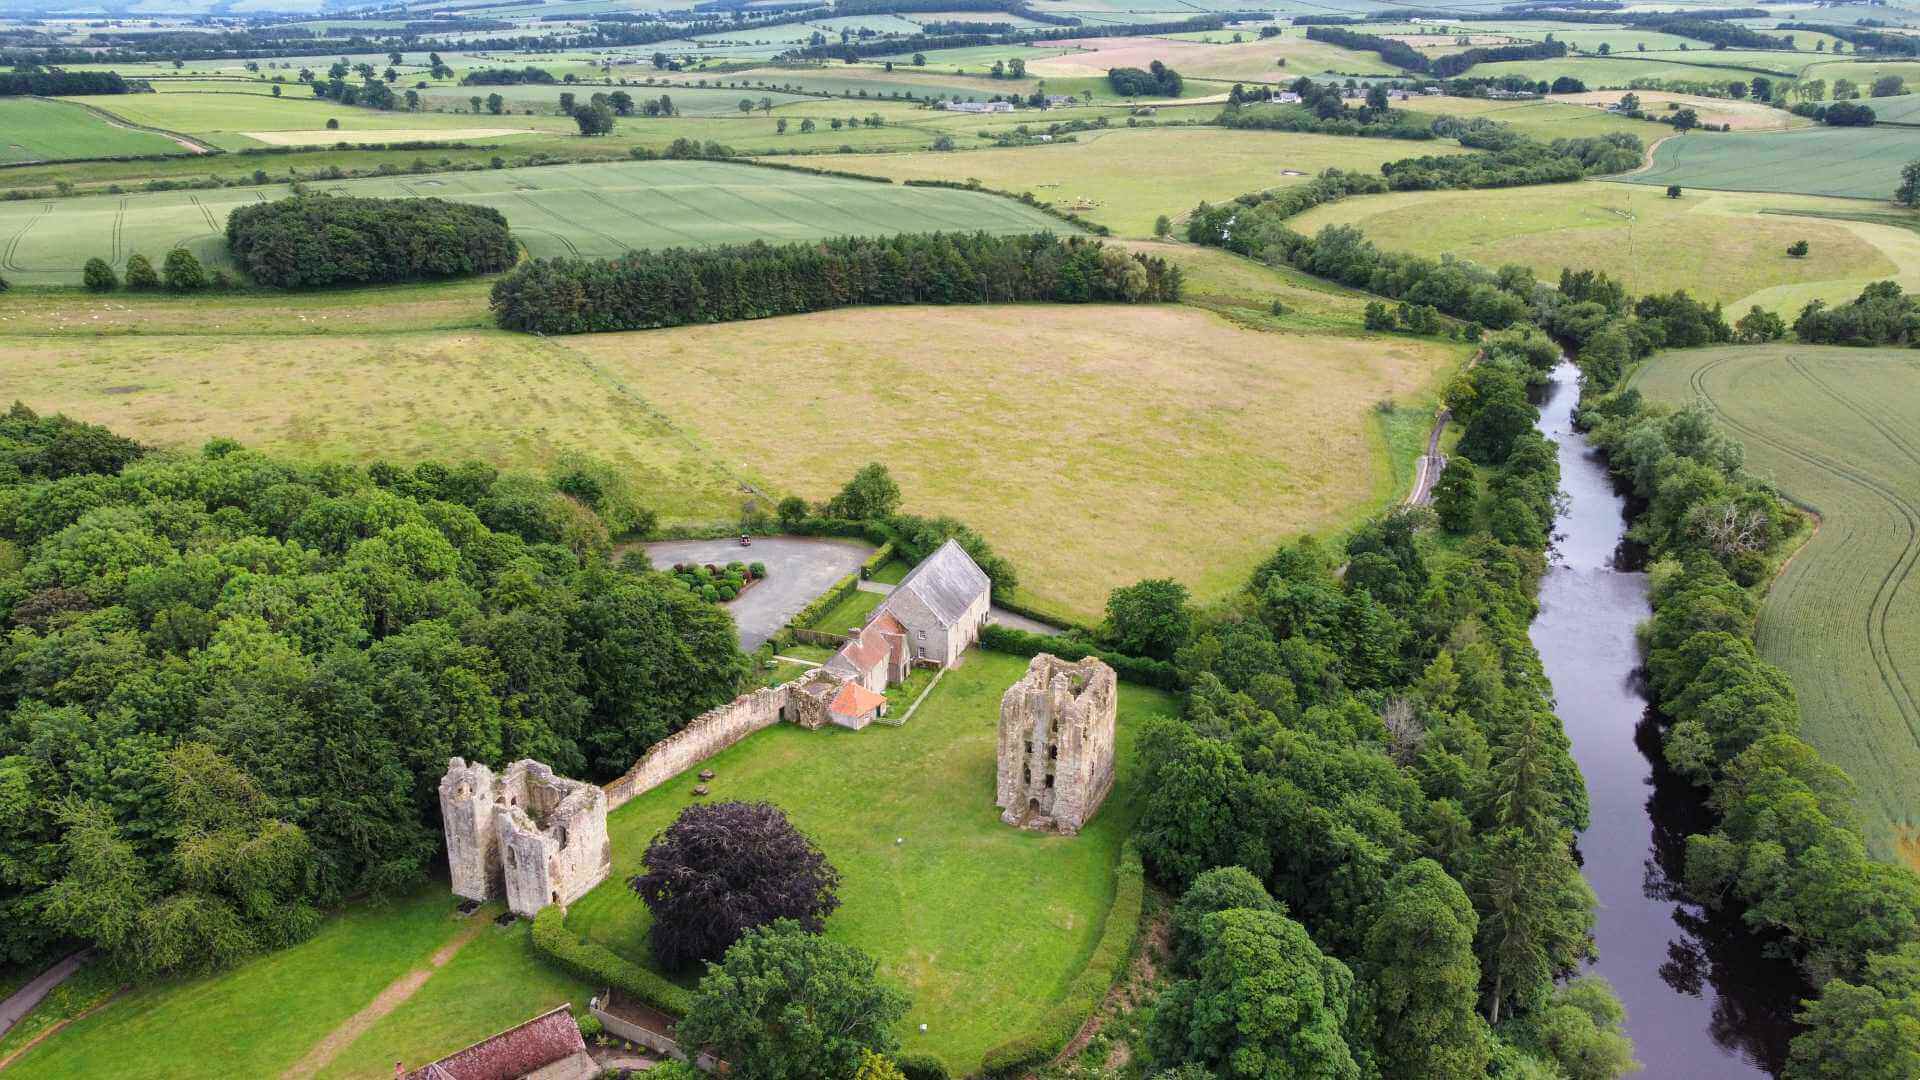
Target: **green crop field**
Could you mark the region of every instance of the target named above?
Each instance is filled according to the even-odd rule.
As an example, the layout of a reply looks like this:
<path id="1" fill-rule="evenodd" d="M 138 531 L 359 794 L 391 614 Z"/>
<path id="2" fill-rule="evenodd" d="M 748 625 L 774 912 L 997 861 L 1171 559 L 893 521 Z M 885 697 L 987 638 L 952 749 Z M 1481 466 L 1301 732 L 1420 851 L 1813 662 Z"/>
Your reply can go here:
<path id="1" fill-rule="evenodd" d="M 1382 162 L 1415 154 L 1464 153 L 1454 142 L 1418 143 L 1309 134 L 1199 128 L 1119 129 L 1077 135 L 1078 142 L 1046 146 L 954 152 L 865 155 L 834 159 L 836 167 L 895 178 L 977 179 L 988 187 L 1028 193 L 1128 235 L 1149 236 L 1157 215 L 1183 215 L 1201 200 L 1224 201 L 1246 192 L 1303 183 L 1328 167 L 1374 172 Z"/>
<path id="2" fill-rule="evenodd" d="M 1308 234 L 1333 223 L 1357 225 L 1376 243 L 1389 250 L 1408 250 L 1435 257 L 1450 253 L 1490 267 L 1518 262 L 1552 282 L 1563 267 L 1604 270 L 1637 295 L 1683 289 L 1742 311 L 1755 302 L 1791 317 L 1804 302 L 1817 296 L 1833 301 L 1852 298 L 1867 281 L 1920 274 L 1919 236 L 1884 222 L 1871 223 L 1789 216 L 1844 212 L 1858 203 L 1793 196 L 1698 191 L 1670 200 L 1660 188 L 1593 182 L 1460 192 L 1406 192 L 1352 199 L 1317 207 L 1295 219 L 1294 227 Z M 1802 238 L 1811 244 L 1808 257 L 1789 258 L 1785 248 Z"/>
<path id="3" fill-rule="evenodd" d="M 629 162 L 344 181 L 323 185 L 323 191 L 369 197 L 433 196 L 497 207 L 508 216 L 517 238 L 536 256 L 614 256 L 630 249 L 957 229 L 1026 232 L 1069 228 L 1056 219 L 998 196 L 953 190 L 904 187 L 705 162 Z M 194 192 L 165 192 L 0 203 L 0 271 L 19 284 L 75 285 L 84 260 L 97 255 L 123 267 L 127 256 L 138 251 L 156 261 L 174 246 L 186 246 L 214 266 L 228 266 L 223 233 L 226 216 L 236 206 L 285 197 L 284 185 Z"/>
<path id="4" fill-rule="evenodd" d="M 1714 82 L 1724 82 L 1734 79 L 1750 79 L 1754 74 L 1792 77 L 1804 65 L 1799 53 L 1711 51 L 1704 48 L 1687 52 L 1662 53 L 1657 57 L 1639 54 L 1606 57 L 1586 56 L 1547 60 L 1503 61 L 1477 65 L 1468 73 L 1472 76 L 1494 78 L 1515 74 L 1532 80 L 1550 80 L 1563 75 L 1578 78 L 1590 88 L 1626 87 L 1632 80 L 1644 78 Z"/>
<path id="5" fill-rule="evenodd" d="M 1744 132 L 1693 134 L 1667 140 L 1655 149 L 1651 168 L 1615 178 L 1621 182 L 1665 186 L 1887 199 L 1898 185 L 1901 166 L 1920 157 L 1920 128 L 1876 127 L 1866 128 L 1814 128 L 1783 132 Z"/>
<path id="6" fill-rule="evenodd" d="M 1634 382 L 1645 395 L 1677 405 L 1704 398 L 1746 445 L 1748 467 L 1773 478 L 1787 494 L 1820 513 L 1820 527 L 1773 585 L 1761 613 L 1756 639 L 1763 654 L 1792 675 L 1803 713 L 1803 735 L 1858 784 L 1858 801 L 1877 853 L 1887 857 L 1898 850 L 1919 864 L 1920 848 L 1912 843 L 1920 823 L 1920 580 L 1911 575 L 1920 553 L 1920 361 L 1908 350 L 1783 345 L 1683 351 L 1655 358 Z"/>
<path id="7" fill-rule="evenodd" d="M 830 727 L 814 733 L 786 724 L 761 732 L 698 766 L 714 770 L 713 798 L 773 801 L 813 838 L 842 875 L 841 908 L 827 919 L 827 935 L 873 954 L 883 978 L 907 991 L 913 1005 L 897 1029 L 906 1051 L 936 1054 L 957 1076 L 975 1072 L 985 1051 L 1031 1022 L 1084 966 L 1113 900 L 1113 868 L 1137 810 L 1132 742 L 1146 717 L 1174 711 L 1171 697 L 1126 683 L 1120 689 L 1115 789 L 1093 820 L 1075 837 L 1027 833 L 1002 824 L 993 802 L 998 711 L 1001 694 L 1026 671 L 1027 659 L 975 650 L 945 676 L 906 725 L 852 732 Z M 568 925 L 640 963 L 649 963 L 647 910 L 627 885 L 651 837 L 692 801 L 693 779 L 684 776 L 647 792 L 608 816 L 615 863 L 611 878 L 569 908 Z"/>
<path id="8" fill-rule="evenodd" d="M 0 164 L 123 156 L 188 153 L 187 149 L 165 135 L 119 126 L 78 105 L 38 98 L 10 97 L 0 99 Z"/>

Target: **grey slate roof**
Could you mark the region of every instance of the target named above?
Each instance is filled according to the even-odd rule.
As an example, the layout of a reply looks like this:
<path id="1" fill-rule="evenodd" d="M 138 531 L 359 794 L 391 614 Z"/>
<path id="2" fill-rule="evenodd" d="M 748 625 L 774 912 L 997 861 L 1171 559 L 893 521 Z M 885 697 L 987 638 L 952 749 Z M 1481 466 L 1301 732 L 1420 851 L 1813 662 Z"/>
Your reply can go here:
<path id="1" fill-rule="evenodd" d="M 945 627 L 956 626 L 971 605 L 990 589 L 989 579 L 956 540 L 949 539 L 912 570 L 896 587 L 893 594 L 909 593 L 917 597 Z"/>

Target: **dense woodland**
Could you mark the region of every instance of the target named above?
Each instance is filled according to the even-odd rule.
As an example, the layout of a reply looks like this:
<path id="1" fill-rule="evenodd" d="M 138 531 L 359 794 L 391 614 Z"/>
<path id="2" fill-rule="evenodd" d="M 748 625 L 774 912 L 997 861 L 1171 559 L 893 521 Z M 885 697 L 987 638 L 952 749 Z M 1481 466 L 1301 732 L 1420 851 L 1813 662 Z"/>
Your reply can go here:
<path id="1" fill-rule="evenodd" d="M 1152 302 L 1178 299 L 1182 282 L 1178 268 L 1157 257 L 1134 254 L 1079 237 L 938 233 L 838 239 L 816 244 L 754 245 L 635 252 L 616 260 L 542 259 L 524 263 L 494 285 L 491 307 L 501 328 L 551 334 L 640 329 L 761 318 L 867 304 L 1051 302 Z"/>
<path id="2" fill-rule="evenodd" d="M 229 216 L 226 228 L 229 251 L 248 276 L 259 284 L 288 288 L 325 285 L 399 282 L 496 272 L 512 266 L 518 254 L 505 217 L 493 208 L 430 198 L 390 199 L 337 196 L 321 193 L 303 193 L 274 202 L 238 207 Z"/>
<path id="3" fill-rule="evenodd" d="M 16 407 L 0 421 L 0 724 L 0 949 L 13 961 L 45 955 L 57 941 L 92 943 L 120 968 L 147 975 L 208 969 L 304 937 L 328 904 L 407 889 L 430 873 L 439 844 L 437 784 L 451 755 L 495 763 L 533 756 L 567 774 L 609 778 L 686 719 L 733 696 L 747 670 L 730 617 L 667 575 L 609 565 L 608 536 L 643 519 L 618 473 L 586 461 L 568 463 L 553 480 L 502 474 L 482 464 L 355 467 L 293 464 L 217 440 L 197 454 L 156 454 L 102 429 Z"/>
<path id="4" fill-rule="evenodd" d="M 27 63 L 24 68 L 0 72 L 0 96 L 42 96 L 124 94 L 150 91 L 149 83 L 139 80 L 127 80 L 113 72 L 81 72 L 46 70 Z"/>

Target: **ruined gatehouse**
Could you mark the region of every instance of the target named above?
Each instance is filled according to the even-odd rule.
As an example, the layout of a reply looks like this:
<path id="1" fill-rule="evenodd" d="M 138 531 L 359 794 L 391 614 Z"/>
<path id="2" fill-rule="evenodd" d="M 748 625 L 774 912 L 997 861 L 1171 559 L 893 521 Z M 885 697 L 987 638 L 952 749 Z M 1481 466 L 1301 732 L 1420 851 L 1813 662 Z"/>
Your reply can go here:
<path id="1" fill-rule="evenodd" d="M 1033 658 L 1025 675 L 1008 689 L 1002 698 L 998 750 L 997 802 L 1004 822 L 1025 828 L 1075 834 L 1092 818 L 1111 789 L 1114 777 L 1117 685 L 1115 670 L 1095 657 L 1071 663 L 1043 652 Z"/>
<path id="2" fill-rule="evenodd" d="M 611 848 L 606 826 L 607 798 L 601 787 L 556 775 L 550 767 L 534 760 L 518 760 L 497 776 L 485 765 L 453 757 L 439 786 L 440 798 L 454 894 L 479 902 L 503 896 L 514 913 L 530 917 L 549 904 L 569 904 L 605 879 L 611 870 Z"/>

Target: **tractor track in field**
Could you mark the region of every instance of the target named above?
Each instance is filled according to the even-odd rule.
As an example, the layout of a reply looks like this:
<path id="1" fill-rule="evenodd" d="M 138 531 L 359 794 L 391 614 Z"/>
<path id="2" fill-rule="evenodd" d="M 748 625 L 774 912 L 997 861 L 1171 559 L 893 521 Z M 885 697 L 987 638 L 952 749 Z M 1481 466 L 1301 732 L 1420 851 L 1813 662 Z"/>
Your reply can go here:
<path id="1" fill-rule="evenodd" d="M 53 203 L 49 200 L 43 206 L 40 212 L 28 220 L 8 242 L 3 255 L 0 255 L 0 266 L 17 271 L 25 272 L 29 269 L 18 264 L 16 257 L 19 246 L 29 231 L 52 211 Z"/>
<path id="2" fill-rule="evenodd" d="M 1872 477 L 1818 453 L 1792 445 L 1732 417 L 1706 387 L 1706 376 L 1734 359 L 1728 356 L 1696 369 L 1688 376 L 1692 388 L 1731 428 L 1788 456 L 1858 485 L 1887 502 L 1905 522 L 1907 535 L 1902 550 L 1883 576 L 1868 609 L 1864 627 L 1868 645 L 1882 683 L 1904 720 L 1916 745 L 1920 745 L 1920 711 L 1915 708 L 1913 696 L 1885 641 L 1887 614 L 1894 596 L 1905 583 L 1920 552 L 1920 508 Z M 1885 437 L 1882 427 L 1814 377 L 1795 359 L 1789 358 L 1794 370 L 1842 407 L 1857 414 Z M 1895 444 L 1911 457 L 1915 456 L 1903 444 Z"/>
<path id="3" fill-rule="evenodd" d="M 1888 643 L 1888 623 L 1895 596 L 1906 583 L 1920 554 L 1920 509 L 1902 498 L 1902 508 L 1909 522 L 1909 542 L 1894 566 L 1884 578 L 1879 606 L 1877 654 L 1885 658 L 1885 668 L 1900 685 L 1896 701 L 1916 738 L 1920 742 L 1920 707 L 1916 707 L 1915 696 Z M 1788 357 L 1788 363 L 1799 374 L 1836 403 L 1861 418 L 1916 466 L 1920 466 L 1920 453 L 1896 431 L 1866 411 L 1864 407 L 1840 393 L 1812 372 L 1796 357 Z M 1869 611 L 1870 639 L 1872 639 L 1871 626 L 1875 616 Z"/>
<path id="4" fill-rule="evenodd" d="M 697 236 L 690 234 L 659 221 L 652 221 L 611 200 L 599 191 L 588 190 L 584 193 L 593 200 L 605 206 L 615 213 L 653 228 L 657 228 L 684 239 L 690 244 L 698 246 L 704 243 Z"/>

